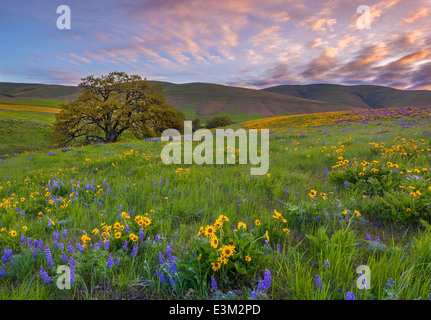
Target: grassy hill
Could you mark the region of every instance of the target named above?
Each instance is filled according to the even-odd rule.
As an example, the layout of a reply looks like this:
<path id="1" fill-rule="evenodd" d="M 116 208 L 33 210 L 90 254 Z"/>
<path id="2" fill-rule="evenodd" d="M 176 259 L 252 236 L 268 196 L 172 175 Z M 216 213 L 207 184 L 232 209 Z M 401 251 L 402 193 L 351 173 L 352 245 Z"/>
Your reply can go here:
<path id="1" fill-rule="evenodd" d="M 277 93 L 306 99 L 310 99 L 345 105 L 354 106 L 361 108 L 372 108 L 370 109 L 393 107 L 422 106 L 426 106 L 431 105 L 431 91 L 425 90 L 410 91 L 406 90 L 400 90 L 388 87 L 371 85 L 365 85 L 349 86 L 330 84 L 314 84 L 310 85 L 283 85 L 266 88 L 262 91 Z"/>

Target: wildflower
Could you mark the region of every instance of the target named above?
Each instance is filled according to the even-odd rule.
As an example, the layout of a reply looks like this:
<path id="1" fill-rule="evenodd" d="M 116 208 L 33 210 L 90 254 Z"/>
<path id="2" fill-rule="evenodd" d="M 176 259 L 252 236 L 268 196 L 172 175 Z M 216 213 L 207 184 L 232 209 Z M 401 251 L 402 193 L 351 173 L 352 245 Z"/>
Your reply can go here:
<path id="1" fill-rule="evenodd" d="M 347 292 L 346 296 L 346 300 L 356 300 L 356 299 L 353 293 L 351 292 Z"/>
<path id="2" fill-rule="evenodd" d="M 366 236 L 367 241 L 368 240 L 372 240 L 371 236 L 368 234 Z"/>
<path id="3" fill-rule="evenodd" d="M 120 262 L 120 258 L 118 258 L 114 264 L 117 266 L 119 266 Z"/>
<path id="4" fill-rule="evenodd" d="M 211 245 L 213 248 L 217 248 L 219 243 L 219 242 L 218 238 L 214 235 L 211 239 Z"/>
<path id="5" fill-rule="evenodd" d="M 110 253 L 108 259 L 106 267 L 109 268 L 111 268 L 113 264 L 113 260 L 112 253 Z"/>
<path id="6" fill-rule="evenodd" d="M 251 298 L 257 298 L 257 295 L 255 291 L 252 291 L 250 295 Z"/>
<path id="7" fill-rule="evenodd" d="M 109 250 L 110 242 L 111 241 L 107 240 L 104 242 L 104 250 Z"/>
<path id="8" fill-rule="evenodd" d="M 43 267 L 41 265 L 40 270 L 40 274 L 42 278 L 42 280 L 46 283 L 50 283 L 52 279 L 53 278 L 49 277 Z"/>
<path id="9" fill-rule="evenodd" d="M 354 211 L 356 215 L 356 217 L 357 217 L 361 216 L 360 212 L 358 210 L 354 210 Z"/>
<path id="10" fill-rule="evenodd" d="M 258 226 L 262 223 L 258 220 L 255 220 L 255 225 Z"/>
<path id="11" fill-rule="evenodd" d="M 69 261 L 71 265 L 72 266 L 74 266 L 78 263 L 72 258 L 74 257 L 70 257 Z"/>
<path id="12" fill-rule="evenodd" d="M 282 249 L 280 244 L 277 244 L 276 246 L 276 250 L 281 252 Z"/>
<path id="13" fill-rule="evenodd" d="M 164 274 L 160 274 L 160 282 L 163 283 L 165 282 L 165 279 Z"/>
<path id="14" fill-rule="evenodd" d="M 0 268 L 0 276 L 5 277 L 6 277 L 6 274 L 3 268 Z"/>
<path id="15" fill-rule="evenodd" d="M 269 241 L 269 234 L 267 230 L 265 233 L 265 236 L 268 243 Z"/>
<path id="16" fill-rule="evenodd" d="M 213 276 L 211 279 L 211 290 L 214 291 L 218 290 L 218 288 L 216 280 L 215 280 Z"/>
<path id="17" fill-rule="evenodd" d="M 380 242 L 381 241 L 379 237 L 377 236 L 376 235 L 375 240 L 376 242 Z"/>
<path id="18" fill-rule="evenodd" d="M 391 288 L 393 286 L 394 282 L 392 278 L 389 278 L 389 279 L 386 284 L 386 287 Z"/>
<path id="19" fill-rule="evenodd" d="M 70 284 L 74 284 L 75 282 L 75 270 L 73 264 L 70 268 Z"/>
<path id="20" fill-rule="evenodd" d="M 134 244 L 131 256 L 133 259 L 137 254 L 138 250 L 137 243 L 134 243 Z"/>
<path id="21" fill-rule="evenodd" d="M 136 234 L 131 233 L 129 236 L 130 239 L 134 242 L 136 242 L 138 240 L 138 236 L 134 235 Z"/>
<path id="22" fill-rule="evenodd" d="M 121 236 L 121 232 L 116 232 L 114 235 L 116 239 L 120 238 Z"/>
<path id="23" fill-rule="evenodd" d="M 269 289 L 271 285 L 271 273 L 267 268 L 264 273 L 264 279 L 260 281 L 259 282 L 256 291 L 260 292 L 265 291 L 266 293 Z"/>
<path id="24" fill-rule="evenodd" d="M 227 264 L 228 260 L 227 260 L 226 256 L 222 255 L 217 259 L 221 264 Z"/>
<path id="25" fill-rule="evenodd" d="M 54 260 L 53 262 L 52 256 L 50 250 L 48 246 L 45 246 L 45 254 L 46 260 L 51 267 L 55 265 Z"/>
<path id="26" fill-rule="evenodd" d="M 330 267 L 330 263 L 329 260 L 324 260 L 324 267 L 325 267 L 329 268 Z"/>
<path id="27" fill-rule="evenodd" d="M 323 284 L 321 280 L 319 275 L 315 275 L 315 283 L 317 288 L 320 289 L 322 288 Z"/>
<path id="28" fill-rule="evenodd" d="M 164 258 L 162 253 L 160 251 L 158 255 L 158 260 L 160 264 L 163 264 L 164 262 Z"/>
<path id="29" fill-rule="evenodd" d="M 174 278 L 170 276 L 169 277 L 169 281 L 171 286 L 173 287 L 175 283 Z"/>
<path id="30" fill-rule="evenodd" d="M 284 228 L 283 231 L 287 234 L 291 233 L 290 232 L 290 229 L 286 228 Z"/>
<path id="31" fill-rule="evenodd" d="M 34 259 L 37 259 L 37 249 L 38 248 L 34 247 L 32 255 Z"/>
<path id="32" fill-rule="evenodd" d="M 63 251 L 62 254 L 62 259 L 64 263 L 67 263 L 69 259 L 65 253 Z"/>
<path id="33" fill-rule="evenodd" d="M 341 212 L 343 213 L 341 214 L 347 215 L 349 213 L 347 212 L 349 211 L 345 210 Z"/>
<path id="34" fill-rule="evenodd" d="M 144 237 L 143 229 L 139 229 L 139 238 L 141 241 L 145 238 Z"/>
<path id="35" fill-rule="evenodd" d="M 10 230 L 9 233 L 12 237 L 15 237 L 17 234 L 18 233 L 14 230 Z"/>
<path id="36" fill-rule="evenodd" d="M 231 245 L 225 245 L 218 250 L 222 252 L 222 256 L 223 255 L 228 258 L 228 257 L 232 256 L 235 251 L 235 246 Z"/>
<path id="37" fill-rule="evenodd" d="M 218 271 L 221 267 L 221 264 L 218 262 L 211 262 L 212 268 L 214 271 Z"/>
<path id="38" fill-rule="evenodd" d="M 247 255 L 246 255 L 245 259 L 248 263 L 249 262 L 251 261 L 251 257 Z"/>
<path id="39" fill-rule="evenodd" d="M 327 194 L 322 192 L 321 194 L 320 192 L 321 197 L 325 200 L 327 199 Z"/>
<path id="40" fill-rule="evenodd" d="M 281 214 L 274 209 L 274 210 L 275 215 L 271 216 L 276 219 L 281 220 L 282 216 Z"/>
<path id="41" fill-rule="evenodd" d="M 213 226 L 209 226 L 209 225 L 205 227 L 204 233 L 206 237 L 211 238 L 215 231 L 214 227 Z"/>
<path id="42" fill-rule="evenodd" d="M 128 246 L 127 245 L 127 239 L 126 241 L 125 239 L 124 244 L 122 248 L 125 252 L 126 251 Z"/>
<path id="43" fill-rule="evenodd" d="M 313 190 L 310 191 L 309 195 L 311 198 L 315 198 L 317 194 L 317 191 L 313 189 Z"/>

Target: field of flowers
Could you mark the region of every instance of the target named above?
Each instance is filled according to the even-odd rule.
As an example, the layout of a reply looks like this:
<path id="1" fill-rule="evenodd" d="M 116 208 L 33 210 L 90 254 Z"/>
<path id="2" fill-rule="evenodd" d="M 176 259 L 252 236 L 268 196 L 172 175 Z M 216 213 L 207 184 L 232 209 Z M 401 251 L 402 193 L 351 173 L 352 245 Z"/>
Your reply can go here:
<path id="1" fill-rule="evenodd" d="M 323 299 L 352 300 L 431 299 L 431 107 L 397 109 L 364 110 L 271 118 L 242 123 L 236 127 L 270 129 L 270 161 L 268 175 L 250 176 L 250 165 L 165 165 L 159 157 L 164 143 L 156 140 L 138 141 L 129 140 L 114 144 L 41 151 L 0 157 L 0 299 Z M 363 265 L 370 267 L 369 289 L 358 287 L 357 267 Z M 63 273 L 57 273 L 58 266 L 68 266 L 71 288 L 61 289 L 56 285 Z"/>

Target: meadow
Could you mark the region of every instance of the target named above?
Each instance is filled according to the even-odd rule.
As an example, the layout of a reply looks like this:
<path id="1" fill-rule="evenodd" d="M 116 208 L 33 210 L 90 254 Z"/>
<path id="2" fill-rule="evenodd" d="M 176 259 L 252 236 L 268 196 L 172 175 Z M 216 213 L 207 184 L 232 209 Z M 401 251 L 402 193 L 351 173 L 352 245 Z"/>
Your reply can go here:
<path id="1" fill-rule="evenodd" d="M 152 139 L 140 141 L 126 139 L 116 144 L 74 147 L 4 155 L 0 159 L 0 244 L 2 259 L 0 263 L 0 299 L 203 299 L 362 300 L 431 299 L 431 107 L 412 107 L 406 108 L 346 111 L 260 119 L 238 124 L 232 127 L 270 129 L 270 161 L 268 175 L 249 176 L 251 165 L 164 165 L 159 156 L 165 143 Z M 71 289 L 59 289 L 57 268 L 62 265 L 70 267 Z M 369 289 L 359 289 L 357 267 L 363 265 L 370 267 Z"/>

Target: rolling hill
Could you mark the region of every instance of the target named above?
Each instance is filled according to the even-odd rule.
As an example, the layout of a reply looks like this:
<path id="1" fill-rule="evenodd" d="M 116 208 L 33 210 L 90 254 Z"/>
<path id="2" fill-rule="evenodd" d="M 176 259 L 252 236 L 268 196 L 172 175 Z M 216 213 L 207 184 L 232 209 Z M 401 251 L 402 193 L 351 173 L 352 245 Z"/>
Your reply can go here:
<path id="1" fill-rule="evenodd" d="M 400 107 L 417 105 L 431 105 L 431 91 L 424 90 L 413 91 L 399 90 L 387 87 L 370 85 L 350 86 L 327 84 L 297 85 L 282 85 L 259 90 L 208 83 L 194 83 L 178 84 L 156 81 L 149 81 L 154 85 L 160 85 L 169 103 L 184 111 L 189 120 L 198 115 L 204 122 L 213 116 L 228 115 L 235 121 L 245 121 L 268 117 L 297 114 L 358 109 L 369 109 L 389 107 Z M 38 105 L 55 107 L 66 100 L 75 99 L 81 90 L 76 86 L 12 83 L 0 83 L 0 103 Z"/>
<path id="2" fill-rule="evenodd" d="M 277 93 L 307 99 L 330 102 L 330 103 L 354 106 L 361 108 L 368 108 L 372 109 L 393 107 L 422 106 L 431 105 L 431 91 L 425 90 L 400 90 L 388 87 L 372 85 L 363 85 L 349 86 L 330 84 L 312 84 L 310 85 L 282 85 L 267 88 L 262 91 Z"/>

